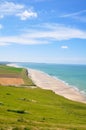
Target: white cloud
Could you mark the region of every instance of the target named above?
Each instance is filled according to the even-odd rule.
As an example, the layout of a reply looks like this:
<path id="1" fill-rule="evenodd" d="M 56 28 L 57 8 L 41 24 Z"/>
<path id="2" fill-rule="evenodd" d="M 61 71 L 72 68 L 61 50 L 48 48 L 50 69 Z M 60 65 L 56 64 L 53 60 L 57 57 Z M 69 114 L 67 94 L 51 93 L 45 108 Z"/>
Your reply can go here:
<path id="1" fill-rule="evenodd" d="M 32 17 L 37 17 L 37 13 L 32 11 L 32 10 L 27 11 L 26 9 L 25 11 L 16 15 L 17 16 L 18 16 L 22 19 L 20 20 L 25 20 Z"/>
<path id="2" fill-rule="evenodd" d="M 48 39 L 53 40 L 59 41 L 62 40 L 68 40 L 73 38 L 86 39 L 86 31 L 83 31 L 75 28 L 69 27 L 63 26 L 65 25 L 55 24 L 42 24 L 41 26 L 37 27 L 37 28 L 30 31 L 30 28 L 28 33 L 28 30 L 27 33 L 22 36 L 30 38 L 29 37 L 31 38 L 42 39 L 50 40 Z"/>
<path id="3" fill-rule="evenodd" d="M 4 37 L 0 37 L 0 44 L 1 46 L 4 45 L 16 44 L 20 44 L 25 45 L 23 44 L 27 45 L 40 44 L 47 44 L 47 41 L 42 40 L 44 41 L 40 40 L 39 40 L 31 38 L 26 38 L 20 35 L 21 36 L 13 36 L 9 37 L 11 36 Z"/>
<path id="4" fill-rule="evenodd" d="M 0 43 L 12 44 L 16 43 L 17 44 L 24 44 L 28 45 L 35 44 L 46 44 L 53 43 L 57 41 L 67 40 L 74 39 L 86 39 L 86 31 L 85 31 L 78 29 L 70 27 L 67 27 L 63 25 L 55 24 L 50 24 L 46 23 L 48 24 L 43 24 L 32 27 L 35 29 L 30 28 L 19 35 L 12 36 L 0 37 Z M 63 48 L 67 48 L 65 45 Z"/>
<path id="5" fill-rule="evenodd" d="M 24 6 L 19 4 L 16 4 L 12 2 L 2 2 L 4 3 L 0 3 L 0 15 L 1 17 L 7 15 L 11 15 L 15 14 L 19 12 L 23 9 L 24 9 Z"/>
<path id="6" fill-rule="evenodd" d="M 24 5 L 20 4 L 16 4 L 12 2 L 2 2 L 4 3 L 0 3 L 0 18 L 4 18 L 4 16 L 11 16 L 12 15 L 20 17 L 21 20 L 26 20 L 31 17 L 37 17 L 37 13 L 36 12 L 32 10 L 32 8 L 29 9 L 29 12 L 28 10 Z"/>
<path id="7" fill-rule="evenodd" d="M 61 46 L 62 49 L 68 49 L 68 46 Z"/>
<path id="8" fill-rule="evenodd" d="M 86 13 L 86 10 L 82 10 L 80 11 L 68 14 L 65 14 L 60 17 L 70 17 L 82 14 L 82 13 Z"/>
<path id="9" fill-rule="evenodd" d="M 81 21 L 86 22 L 86 10 L 82 10 L 77 12 L 65 14 L 59 17 L 67 18 L 71 18 L 76 19 Z"/>
<path id="10" fill-rule="evenodd" d="M 5 43 L 7 42 L 3 43 L 0 42 L 0 46 L 6 46 L 11 44 Z"/>

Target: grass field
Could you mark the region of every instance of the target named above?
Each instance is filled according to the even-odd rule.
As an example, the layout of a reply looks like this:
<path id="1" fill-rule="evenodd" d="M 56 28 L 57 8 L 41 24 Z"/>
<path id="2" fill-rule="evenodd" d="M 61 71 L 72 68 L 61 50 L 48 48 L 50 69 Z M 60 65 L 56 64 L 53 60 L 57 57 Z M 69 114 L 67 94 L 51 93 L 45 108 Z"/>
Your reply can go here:
<path id="1" fill-rule="evenodd" d="M 21 87 L 5 86 L 1 86 L 0 84 L 0 130 L 86 130 L 86 104 L 75 102 L 68 100 L 62 97 L 57 95 L 51 91 L 38 88 L 34 88 L 34 89 L 29 87 L 27 88 Z M 20 69 L 16 71 L 20 71 L 18 73 L 22 72 L 21 76 L 23 73 L 22 69 Z M 15 71 L 17 70 L 15 69 L 14 69 Z"/>
<path id="2" fill-rule="evenodd" d="M 30 78 L 28 78 L 28 74 L 27 70 L 23 68 L 19 68 L 11 67 L 3 65 L 0 65 L 0 78 L 3 78 L 1 77 L 6 78 L 11 78 L 12 81 L 12 78 L 18 78 L 16 79 L 20 78 L 23 79 L 24 83 L 23 86 L 33 86 L 34 84 Z M 11 84 L 10 83 L 10 85 L 11 85 Z"/>

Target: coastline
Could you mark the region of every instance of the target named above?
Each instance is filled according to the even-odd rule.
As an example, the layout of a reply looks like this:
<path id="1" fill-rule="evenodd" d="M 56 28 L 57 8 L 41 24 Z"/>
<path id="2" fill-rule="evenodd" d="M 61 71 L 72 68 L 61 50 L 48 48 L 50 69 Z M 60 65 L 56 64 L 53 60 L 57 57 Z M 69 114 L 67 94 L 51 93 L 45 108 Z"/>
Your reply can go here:
<path id="1" fill-rule="evenodd" d="M 80 91 L 76 88 L 74 88 L 63 81 L 54 77 L 51 76 L 46 73 L 43 72 L 38 70 L 27 68 L 26 68 L 28 71 L 28 76 L 31 78 L 35 85 L 43 89 L 50 90 L 52 90 L 54 93 L 64 97 L 70 100 L 79 102 L 86 103 L 86 96 L 84 94 L 80 93 Z M 23 67 L 24 66 L 19 66 L 15 64 L 7 64 L 7 66 L 11 66 L 19 68 L 19 67 Z"/>
<path id="2" fill-rule="evenodd" d="M 71 86 L 65 83 L 60 80 L 48 75 L 48 74 L 45 73 L 34 69 L 28 69 L 28 75 L 33 81 L 37 86 L 43 89 L 51 90 L 57 94 L 71 100 L 81 102 L 86 103 L 86 97 L 75 88 L 74 88 Z"/>

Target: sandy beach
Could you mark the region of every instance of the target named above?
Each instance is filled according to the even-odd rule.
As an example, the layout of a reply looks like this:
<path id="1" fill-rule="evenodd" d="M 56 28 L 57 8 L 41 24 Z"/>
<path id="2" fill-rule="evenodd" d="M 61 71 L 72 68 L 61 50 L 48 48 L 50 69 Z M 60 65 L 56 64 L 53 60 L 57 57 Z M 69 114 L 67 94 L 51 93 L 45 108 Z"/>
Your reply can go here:
<path id="1" fill-rule="evenodd" d="M 44 72 L 33 69 L 28 69 L 27 67 L 28 73 L 28 75 L 32 80 L 35 84 L 36 85 L 41 88 L 44 89 L 51 90 L 56 94 L 60 95 L 71 100 L 81 102 L 86 103 L 86 96 L 81 93 L 75 88 L 73 88 L 73 87 L 66 84 L 60 80 L 48 75 L 49 74 L 44 73 Z M 6 64 L 9 66 L 13 66 L 18 68 L 20 67 L 15 64 Z"/>
<path id="2" fill-rule="evenodd" d="M 57 94 L 69 99 L 75 101 L 82 102 L 86 103 L 86 97 L 82 94 L 76 89 L 66 84 L 60 80 L 59 79 L 55 79 L 55 78 L 48 75 L 40 71 L 32 69 L 28 69 L 28 73 L 31 78 L 35 84 L 39 87 L 43 89 L 51 90 Z"/>

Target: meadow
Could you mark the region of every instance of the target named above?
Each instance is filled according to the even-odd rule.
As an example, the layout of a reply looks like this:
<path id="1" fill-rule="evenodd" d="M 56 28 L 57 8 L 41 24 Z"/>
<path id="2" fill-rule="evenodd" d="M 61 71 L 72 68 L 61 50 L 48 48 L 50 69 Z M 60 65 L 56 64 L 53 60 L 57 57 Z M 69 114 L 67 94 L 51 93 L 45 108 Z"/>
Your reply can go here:
<path id="1" fill-rule="evenodd" d="M 34 88 L 30 86 L 33 85 L 35 85 L 34 84 L 30 78 L 27 78 L 26 70 L 22 68 L 6 67 L 5 65 L 3 71 L 2 70 L 3 67 L 1 66 L 0 74 L 4 74 L 6 76 L 8 73 L 9 71 L 9 74 L 20 76 L 24 79 L 25 83 L 29 86 L 25 87 L 25 85 L 20 87 L 10 86 L 4 86 L 0 85 L 0 130 L 86 130 L 86 104 L 72 101 L 60 96 L 49 90 L 44 90 L 35 86 Z"/>

